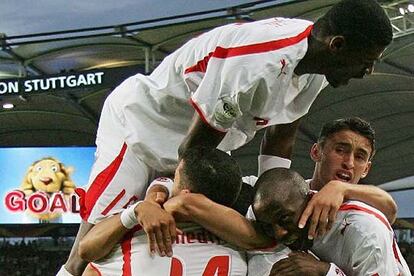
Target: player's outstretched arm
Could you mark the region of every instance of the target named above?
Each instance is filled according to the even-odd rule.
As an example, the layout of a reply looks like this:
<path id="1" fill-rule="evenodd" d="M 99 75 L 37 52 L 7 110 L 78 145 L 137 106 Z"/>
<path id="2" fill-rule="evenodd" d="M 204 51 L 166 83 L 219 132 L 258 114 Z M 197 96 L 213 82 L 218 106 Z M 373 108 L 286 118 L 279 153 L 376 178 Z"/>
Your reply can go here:
<path id="1" fill-rule="evenodd" d="M 124 236 L 132 228 L 139 223 L 147 234 L 149 243 L 150 252 L 154 253 L 157 247 L 161 255 L 172 256 L 172 243 L 175 239 L 176 231 L 175 226 L 175 222 L 172 216 L 162 209 L 161 205 L 167 200 L 169 191 L 166 186 L 154 184 L 149 186 L 145 200 L 137 203 L 129 207 L 123 211 L 123 219 L 119 213 L 111 217 L 107 218 L 100 222 L 81 240 L 80 245 L 79 254 L 82 259 L 89 261 L 95 261 L 107 255 L 112 249 Z"/>
<path id="2" fill-rule="evenodd" d="M 172 256 L 172 244 L 176 237 L 176 227 L 175 222 L 172 216 L 166 212 L 157 204 L 148 200 L 137 203 L 129 207 L 121 213 L 105 219 L 94 226 L 81 241 L 79 247 L 79 254 L 81 258 L 89 262 L 101 259 L 107 255 L 112 249 L 124 236 L 129 231 L 138 224 L 142 226 L 148 237 L 149 247 L 152 254 L 158 249 L 161 256 Z"/>
<path id="3" fill-rule="evenodd" d="M 78 251 L 80 241 L 93 226 L 94 225 L 82 220 L 74 243 L 73 245 L 68 259 L 61 269 L 57 274 L 57 276 L 61 276 L 68 275 L 67 273 L 77 276 L 78 275 L 82 275 L 88 263 L 79 256 Z"/>
<path id="4" fill-rule="evenodd" d="M 179 156 L 180 156 L 189 148 L 196 146 L 203 146 L 211 148 L 216 148 L 224 137 L 226 133 L 217 130 L 212 127 L 203 121 L 200 117 L 197 112 L 195 112 L 192 123 L 186 136 L 182 142 L 178 150 Z"/>
<path id="5" fill-rule="evenodd" d="M 78 252 L 81 258 L 86 261 L 90 262 L 98 260 L 106 256 L 112 249 L 122 238 L 129 230 L 122 225 L 120 218 L 120 214 L 116 214 L 116 215 L 109 217 L 98 223 L 83 237 L 79 244 Z"/>
<path id="6" fill-rule="evenodd" d="M 343 202 L 349 200 L 358 200 L 366 203 L 378 209 L 385 214 L 390 223 L 394 222 L 396 217 L 397 207 L 396 203 L 388 193 L 381 189 L 372 185 L 362 185 L 345 183 L 337 180 L 334 180 L 329 182 L 317 193 L 312 197 L 304 211 L 299 222 L 299 227 L 303 228 L 306 223 L 310 223 L 309 230 L 309 236 L 314 238 L 319 235 L 324 235 L 331 227 L 335 219 L 337 211 Z"/>
<path id="7" fill-rule="evenodd" d="M 256 230 L 252 223 L 247 219 L 236 211 L 232 209 L 216 203 L 201 194 L 189 193 L 172 198 L 164 204 L 164 208 L 174 216 L 177 220 L 192 221 L 197 223 L 227 242 L 248 250 L 258 248 L 263 248 L 273 244 L 273 240 Z"/>

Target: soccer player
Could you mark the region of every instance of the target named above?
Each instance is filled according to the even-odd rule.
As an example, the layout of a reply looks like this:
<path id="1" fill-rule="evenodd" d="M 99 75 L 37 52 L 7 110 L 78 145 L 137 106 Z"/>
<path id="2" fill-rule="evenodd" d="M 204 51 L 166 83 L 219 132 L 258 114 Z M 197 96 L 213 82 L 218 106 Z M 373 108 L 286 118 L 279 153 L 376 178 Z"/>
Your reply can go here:
<path id="1" fill-rule="evenodd" d="M 300 224 L 305 225 L 310 209 L 320 206 L 317 212 L 324 214 L 322 223 L 317 228 L 322 229 L 319 235 L 323 235 L 335 221 L 335 215 L 343 202 L 347 200 L 358 200 L 363 201 L 383 211 L 391 223 L 395 220 L 396 212 L 396 204 L 388 193 L 374 186 L 366 185 L 352 185 L 357 183 L 368 174 L 375 148 L 375 133 L 369 123 L 359 118 L 353 117 L 329 122 L 323 126 L 317 143 L 312 146 L 311 157 L 315 162 L 315 168 L 313 177 L 309 182 L 312 189 L 321 191 L 313 196 L 303 213 Z M 259 243 L 255 244 L 255 240 L 248 238 L 256 235 L 254 228 L 244 224 L 245 219 L 229 208 L 223 208 L 199 195 L 192 194 L 172 199 L 176 202 L 173 212 L 181 213 L 199 223 L 222 238 L 247 249 L 253 249 L 264 245 Z M 249 270 L 255 275 L 260 273 L 257 268 L 267 269 L 266 273 L 270 272 L 270 267 L 266 267 L 261 264 L 257 266 L 249 264 Z M 317 237 L 316 226 L 310 222 L 307 229 L 311 238 Z M 314 262 L 307 267 L 310 271 L 301 271 L 307 276 L 317 265 L 320 269 L 321 262 Z M 272 263 L 274 257 L 270 254 L 252 258 L 269 258 L 268 263 Z M 253 186 L 257 177 L 243 178 Z M 281 166 L 286 166 L 286 160 L 275 157 L 275 161 L 282 162 Z M 281 224 L 279 235 L 289 232 Z M 278 166 L 274 162 L 273 167 Z M 264 171 L 270 167 L 261 169 Z M 329 217 L 329 223 L 325 220 Z M 325 263 L 322 269 L 327 267 Z M 237 225 L 235 230 L 233 224 Z"/>
<path id="2" fill-rule="evenodd" d="M 358 184 L 360 180 L 367 176 L 371 167 L 373 158 L 375 154 L 375 132 L 369 122 L 357 117 L 346 118 L 334 120 L 323 125 L 319 135 L 318 141 L 312 147 L 310 151 L 310 156 L 315 163 L 314 173 L 312 179 L 308 180 L 311 189 L 320 192 L 314 196 L 305 210 L 302 216 L 299 224 L 303 227 L 310 216 L 319 217 L 319 220 L 311 220 L 309 230 L 309 236 L 314 237 L 320 234 L 324 234 L 326 230 L 330 228 L 331 224 L 335 219 L 335 214 L 343 200 L 349 200 L 354 199 L 362 201 L 375 207 L 385 214 L 391 224 L 395 221 L 397 210 L 396 204 L 390 195 L 381 189 L 371 185 L 346 185 L 349 184 Z M 316 231 L 317 226 L 320 231 Z"/>
<path id="3" fill-rule="evenodd" d="M 102 275 L 167 275 L 212 275 L 228 275 L 241 276 L 247 274 L 247 265 L 244 253 L 230 247 L 226 243 L 194 223 L 179 224 L 181 232 L 177 236 L 173 247 L 174 255 L 169 258 L 157 256 L 151 256 L 148 247 L 146 229 L 158 218 L 159 212 L 156 204 L 146 201 L 142 201 L 129 207 L 120 214 L 111 217 L 97 224 L 81 241 L 79 249 L 81 256 L 88 261 L 96 261 L 91 265 Z M 193 148 L 184 153 L 181 161 L 176 171 L 172 191 L 172 196 L 188 193 L 202 193 L 209 198 L 227 206 L 233 205 L 241 188 L 241 172 L 235 160 L 225 153 L 217 149 Z M 139 221 L 140 228 L 134 233 L 128 230 L 136 226 Z M 103 259 L 110 251 L 110 255 Z M 173 182 L 168 180 L 164 182 Z"/>
<path id="4" fill-rule="evenodd" d="M 274 142 L 272 135 L 275 125 L 293 122 L 306 114 L 320 91 L 326 85 L 325 78 L 334 87 L 347 84 L 351 78 L 360 78 L 372 72 L 375 63 L 392 39 L 392 29 L 388 17 L 375 0 L 344 0 L 337 4 L 315 23 L 298 19 L 273 18 L 244 24 L 237 23 L 216 28 L 189 41 L 169 56 L 148 76 L 138 74 L 127 79 L 108 96 L 103 107 L 96 140 L 97 147 L 96 160 L 91 174 L 87 193 L 81 197 L 83 221 L 68 261 L 62 269 L 75 274 L 80 274 L 86 264 L 76 259 L 79 239 L 96 223 L 107 216 L 118 212 L 132 200 L 143 197 L 147 184 L 160 172 L 172 172 L 177 164 L 179 153 L 198 144 L 227 151 L 233 150 L 249 142 L 258 130 L 267 127 L 263 148 Z"/>
<path id="5" fill-rule="evenodd" d="M 249 274 L 252 270 L 255 276 L 286 276 L 305 275 L 309 276 L 326 275 L 353 275 L 357 276 L 370 275 L 393 275 L 410 276 L 411 274 L 396 242 L 392 228 L 384 215 L 378 210 L 371 206 L 359 201 L 347 201 L 341 205 L 333 226 L 325 235 L 314 240 L 311 250 L 325 262 L 320 261 L 307 252 L 296 252 L 287 257 L 290 250 L 286 248 L 277 248 L 275 253 L 264 252 L 252 256 L 249 260 Z M 280 174 L 281 169 L 271 169 L 263 174 L 256 183 L 257 191 L 252 208 L 253 213 L 258 221 L 269 223 L 271 227 L 269 232 L 273 234 L 276 239 L 285 243 L 303 241 L 307 239 L 305 235 L 306 231 L 297 227 L 300 216 L 309 198 L 309 192 L 308 184 L 298 175 L 294 176 L 295 181 L 286 182 L 278 180 L 275 186 L 275 179 L 281 179 Z"/>
<path id="6" fill-rule="evenodd" d="M 318 233 L 323 235 L 334 220 L 335 214 L 341 204 L 347 200 L 360 200 L 375 207 L 385 214 L 391 224 L 395 221 L 397 209 L 396 203 L 388 193 L 373 185 L 348 185 L 357 183 L 368 174 L 375 151 L 375 132 L 369 123 L 357 117 L 352 117 L 328 122 L 322 128 L 317 142 L 312 146 L 310 155 L 315 163 L 313 178 L 308 180 L 311 189 L 320 192 L 312 198 L 300 219 L 300 228 L 306 224 L 311 214 L 317 214 L 318 220 L 309 220 L 309 236 L 316 237 Z M 203 208 L 207 208 L 203 204 L 203 196 L 193 194 L 185 197 L 173 199 L 177 202 L 177 209 L 181 204 L 188 208 L 195 207 L 193 216 L 200 219 L 199 223 L 203 223 Z M 267 160 L 259 170 L 259 175 L 268 169 L 275 167 L 290 167 L 290 160 L 274 156 L 265 156 Z M 258 177 L 252 176 L 243 178 L 245 182 L 253 186 Z M 279 147 L 287 147 L 283 139 L 278 139 L 281 143 L 274 147 L 274 152 Z M 292 128 L 285 124 L 284 128 L 292 133 Z M 245 196 L 250 199 L 253 196 Z M 213 208 L 214 204 L 208 207 Z"/>

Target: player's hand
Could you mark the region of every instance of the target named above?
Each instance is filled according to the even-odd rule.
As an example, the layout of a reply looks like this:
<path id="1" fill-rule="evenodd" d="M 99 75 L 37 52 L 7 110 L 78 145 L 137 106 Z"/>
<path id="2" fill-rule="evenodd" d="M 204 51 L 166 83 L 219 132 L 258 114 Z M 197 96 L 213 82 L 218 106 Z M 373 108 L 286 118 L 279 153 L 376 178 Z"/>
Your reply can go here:
<path id="1" fill-rule="evenodd" d="M 192 196 L 192 194 L 181 194 L 183 195 L 178 195 L 171 198 L 163 205 L 164 209 L 169 213 L 178 221 L 182 222 L 187 221 L 191 221 L 191 216 L 188 209 L 186 207 L 186 197 Z"/>
<path id="2" fill-rule="evenodd" d="M 151 201 L 144 200 L 143 202 L 138 205 L 135 209 L 135 213 L 137 217 L 138 222 L 143 228 L 147 235 L 148 239 L 149 246 L 151 254 L 155 253 L 157 247 L 159 252 L 160 256 L 172 256 L 172 245 L 176 238 L 177 233 L 176 228 L 176 224 L 174 218 L 157 204 Z"/>
<path id="3" fill-rule="evenodd" d="M 283 259 L 274 264 L 269 275 L 270 276 L 304 276 L 302 275 L 313 276 L 325 275 L 329 270 L 330 264 L 318 260 L 310 254 L 303 252 L 291 252 L 288 258 Z"/>
<path id="4" fill-rule="evenodd" d="M 327 183 L 318 193 L 314 194 L 303 212 L 299 221 L 299 228 L 303 228 L 309 222 L 309 228 L 308 235 L 310 239 L 323 235 L 330 230 L 335 220 L 337 212 L 344 199 L 346 185 L 351 185 L 340 181 L 334 180 Z M 307 221 L 310 217 L 310 222 Z"/>
<path id="5" fill-rule="evenodd" d="M 145 200 L 153 202 L 158 204 L 161 206 L 167 201 L 169 196 L 168 191 L 164 186 L 160 185 L 154 185 L 148 190 L 146 195 Z"/>

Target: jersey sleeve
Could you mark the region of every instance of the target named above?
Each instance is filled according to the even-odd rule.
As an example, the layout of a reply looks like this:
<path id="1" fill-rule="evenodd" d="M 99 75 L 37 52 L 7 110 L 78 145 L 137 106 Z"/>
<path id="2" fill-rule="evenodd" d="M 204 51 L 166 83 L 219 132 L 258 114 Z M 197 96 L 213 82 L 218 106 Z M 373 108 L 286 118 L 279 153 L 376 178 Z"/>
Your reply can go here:
<path id="1" fill-rule="evenodd" d="M 392 246 L 392 240 L 388 235 L 384 235 L 382 231 L 361 236 L 356 239 L 356 235 L 352 235 L 354 239 L 348 239 L 347 244 L 353 251 L 352 257 L 350 265 L 352 266 L 352 271 L 354 275 L 398 275 L 399 273 L 398 265 Z"/>
<path id="2" fill-rule="evenodd" d="M 269 63 L 264 65 L 263 59 L 275 59 L 278 54 L 270 53 L 263 53 L 256 56 L 247 54 L 245 55 L 229 57 L 214 57 L 214 52 L 212 57 L 211 57 L 205 72 L 197 88 L 192 95 L 190 101 L 193 106 L 203 121 L 219 131 L 226 132 L 245 112 L 249 112 L 254 101 L 262 103 L 255 107 L 255 111 L 260 113 L 260 109 L 267 108 L 266 102 L 270 94 L 278 90 L 280 85 L 276 72 L 282 66 L 275 63 Z"/>

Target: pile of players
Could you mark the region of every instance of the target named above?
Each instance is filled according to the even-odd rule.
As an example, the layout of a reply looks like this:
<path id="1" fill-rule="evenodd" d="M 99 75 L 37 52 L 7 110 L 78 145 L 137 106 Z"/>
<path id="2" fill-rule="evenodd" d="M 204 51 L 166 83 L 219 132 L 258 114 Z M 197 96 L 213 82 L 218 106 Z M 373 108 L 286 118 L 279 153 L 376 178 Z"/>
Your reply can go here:
<path id="1" fill-rule="evenodd" d="M 315 163 L 314 176 L 307 182 L 289 167 L 295 137 L 301 118 L 327 83 L 334 87 L 347 84 L 351 78 L 361 78 L 373 71 L 374 64 L 392 40 L 392 29 L 388 17 L 375 0 L 342 0 L 314 23 L 305 20 L 276 18 L 241 24 L 232 24 L 216 28 L 189 41 L 169 56 L 148 77 L 138 74 L 127 79 L 110 94 L 104 104 L 98 129 L 96 158 L 87 192 L 80 191 L 82 223 L 70 256 L 58 275 L 270 275 L 411 275 L 395 241 L 391 225 L 396 217 L 396 205 L 390 195 L 372 185 L 356 185 L 368 174 L 375 151 L 374 131 L 367 121 L 357 118 L 338 119 L 323 126 L 318 140 L 310 149 L 310 156 Z M 224 152 L 233 150 L 248 143 L 261 128 L 266 128 L 260 149 L 258 178 L 253 176 L 243 178 L 236 162 Z"/>

